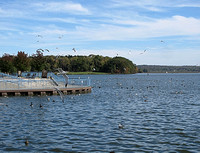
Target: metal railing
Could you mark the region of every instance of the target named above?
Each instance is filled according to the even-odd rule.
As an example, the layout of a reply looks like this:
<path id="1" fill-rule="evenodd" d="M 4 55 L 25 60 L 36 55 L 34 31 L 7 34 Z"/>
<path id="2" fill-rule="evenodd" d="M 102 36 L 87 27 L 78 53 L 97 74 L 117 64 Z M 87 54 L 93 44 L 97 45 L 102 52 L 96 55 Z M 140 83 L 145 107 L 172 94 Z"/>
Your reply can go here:
<path id="1" fill-rule="evenodd" d="M 25 89 L 45 89 L 58 87 L 61 88 L 65 88 L 65 81 L 62 76 L 51 75 L 57 83 L 58 85 L 57 87 L 50 78 L 24 78 L 10 77 L 8 76 L 4 77 L 0 77 L 0 90 L 8 90 Z M 71 88 L 82 87 L 86 87 L 90 86 L 90 78 L 82 78 L 78 77 L 76 78 L 69 78 L 67 88 Z"/>
<path id="2" fill-rule="evenodd" d="M 19 78 L 21 79 L 0 79 L 0 90 L 5 90 L 22 89 L 35 89 L 39 88 L 41 89 L 48 88 L 52 88 L 54 87 L 51 80 L 47 79 L 23 79 Z"/>
<path id="3" fill-rule="evenodd" d="M 90 86 L 91 84 L 90 78 L 89 77 L 87 78 L 83 78 L 77 77 L 79 78 L 69 78 L 69 85 L 73 85 L 84 86 Z"/>

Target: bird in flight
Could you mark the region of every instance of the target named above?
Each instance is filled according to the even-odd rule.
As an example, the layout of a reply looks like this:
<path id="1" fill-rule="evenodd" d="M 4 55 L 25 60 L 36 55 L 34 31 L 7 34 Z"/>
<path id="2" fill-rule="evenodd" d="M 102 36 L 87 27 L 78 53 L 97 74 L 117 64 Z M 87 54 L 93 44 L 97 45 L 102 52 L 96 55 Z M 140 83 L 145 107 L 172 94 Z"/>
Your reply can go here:
<path id="1" fill-rule="evenodd" d="M 47 49 L 43 49 L 39 48 L 41 49 L 37 49 L 37 51 L 44 52 L 44 51 L 51 52 Z"/>
<path id="2" fill-rule="evenodd" d="M 62 35 L 57 38 L 62 39 L 63 35 Z"/>
<path id="3" fill-rule="evenodd" d="M 75 48 L 71 49 L 75 52 L 76 52 Z"/>
<path id="4" fill-rule="evenodd" d="M 147 50 L 146 49 L 141 53 L 139 54 L 144 54 Z"/>
<path id="5" fill-rule="evenodd" d="M 39 37 L 43 38 L 43 36 L 41 35 L 37 35 L 37 37 Z"/>
<path id="6" fill-rule="evenodd" d="M 48 49 L 45 49 L 45 51 L 50 52 Z"/>

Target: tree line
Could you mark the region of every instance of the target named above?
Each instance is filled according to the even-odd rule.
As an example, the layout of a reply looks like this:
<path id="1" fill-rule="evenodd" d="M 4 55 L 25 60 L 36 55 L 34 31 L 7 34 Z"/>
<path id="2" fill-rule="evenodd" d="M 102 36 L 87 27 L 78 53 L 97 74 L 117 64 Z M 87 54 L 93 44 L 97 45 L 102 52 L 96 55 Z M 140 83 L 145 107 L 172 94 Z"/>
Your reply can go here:
<path id="1" fill-rule="evenodd" d="M 0 71 L 3 72 L 10 73 L 14 73 L 18 71 L 23 71 L 21 72 L 28 71 L 26 72 L 34 71 L 41 72 L 39 71 L 45 70 L 50 71 L 54 71 L 58 68 L 61 68 L 66 71 L 75 72 L 103 72 L 115 74 L 115 73 L 120 74 L 130 74 L 137 73 L 137 69 L 136 65 L 132 63 L 133 62 L 123 57 L 113 57 L 115 58 L 101 56 L 99 55 L 94 55 L 92 54 L 88 56 L 74 56 L 70 55 L 62 56 L 56 56 L 52 55 L 44 56 L 42 51 L 38 50 L 37 50 L 35 54 L 33 54 L 30 56 L 24 52 L 23 51 L 19 51 L 17 55 L 11 55 L 6 53 L 1 57 L 0 58 Z"/>
<path id="2" fill-rule="evenodd" d="M 171 66 L 155 65 L 137 65 L 138 71 L 138 72 L 145 73 L 167 73 L 165 72 L 170 73 L 199 73 L 200 71 L 200 66 Z"/>

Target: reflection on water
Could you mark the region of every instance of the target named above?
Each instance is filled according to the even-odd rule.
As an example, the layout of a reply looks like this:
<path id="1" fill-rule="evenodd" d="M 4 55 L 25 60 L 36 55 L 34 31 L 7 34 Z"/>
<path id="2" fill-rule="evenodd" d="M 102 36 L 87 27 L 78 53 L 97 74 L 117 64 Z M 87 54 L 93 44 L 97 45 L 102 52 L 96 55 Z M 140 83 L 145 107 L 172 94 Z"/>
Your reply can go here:
<path id="1" fill-rule="evenodd" d="M 9 97 L 10 98 L 0 97 L 0 152 L 7 152 L 11 151 L 22 152 L 69 152 L 73 153 L 78 152 L 108 152 L 112 151 L 125 153 L 132 152 L 200 152 L 200 80 L 200 74 L 171 74 L 152 74 L 148 75 L 144 74 L 126 75 L 98 75 L 90 76 L 93 88 L 91 93 L 78 95 L 66 95 L 64 104 L 61 100 L 59 96 Z M 123 129 L 118 128 L 119 123 L 124 125 Z M 29 144 L 25 145 L 25 140 L 29 140 Z M 33 107 L 30 106 L 32 101 Z M 43 106 L 41 109 L 40 104 Z"/>

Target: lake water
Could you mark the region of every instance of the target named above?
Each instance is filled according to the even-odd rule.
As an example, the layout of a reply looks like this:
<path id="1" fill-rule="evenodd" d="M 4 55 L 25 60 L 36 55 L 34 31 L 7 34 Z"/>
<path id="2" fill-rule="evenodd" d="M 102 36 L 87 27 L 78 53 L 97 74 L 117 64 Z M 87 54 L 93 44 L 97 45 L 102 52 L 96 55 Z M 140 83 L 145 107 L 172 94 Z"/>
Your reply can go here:
<path id="1" fill-rule="evenodd" d="M 65 102 L 63 103 L 59 96 L 9 97 L 0 97 L 0 152 L 59 152 L 74 153 L 78 152 L 85 153 L 99 152 L 106 153 L 113 151 L 116 153 L 149 152 L 174 152 L 181 153 L 200 152 L 200 74 L 171 74 L 153 74 L 115 75 L 90 75 L 92 88 L 92 92 L 88 94 L 74 95 L 65 95 Z M 121 129 L 117 126 L 120 123 L 125 127 Z M 29 140 L 29 144 L 25 145 L 25 140 Z M 32 101 L 34 107 L 29 107 Z M 50 102 L 46 98 L 51 98 Z M 89 76 L 80 76 L 84 78 Z M 44 107 L 40 108 L 40 104 Z"/>

